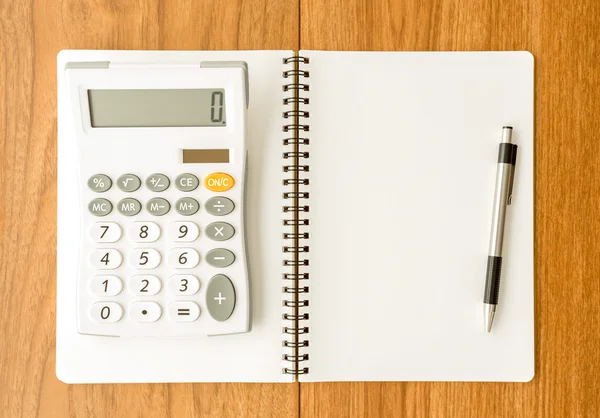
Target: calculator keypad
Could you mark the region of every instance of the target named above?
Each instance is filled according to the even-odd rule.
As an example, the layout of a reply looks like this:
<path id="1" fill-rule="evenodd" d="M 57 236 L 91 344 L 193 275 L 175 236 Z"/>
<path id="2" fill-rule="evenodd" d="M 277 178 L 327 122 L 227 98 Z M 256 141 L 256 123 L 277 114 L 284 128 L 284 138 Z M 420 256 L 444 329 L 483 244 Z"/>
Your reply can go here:
<path id="1" fill-rule="evenodd" d="M 219 173 L 203 178 L 191 173 L 182 173 L 172 176 L 158 172 L 146 176 L 130 173 L 115 176 L 99 173 L 88 178 L 87 187 L 91 192 L 87 205 L 91 220 L 86 227 L 91 249 L 86 251 L 89 267 L 86 271 L 87 277 L 81 277 L 86 292 L 91 298 L 87 311 L 92 322 L 99 324 L 148 323 L 142 327 L 154 327 L 166 321 L 188 327 L 203 321 L 212 320 L 223 324 L 233 313 L 236 306 L 235 279 L 245 281 L 247 277 L 237 277 L 245 268 L 240 269 L 235 250 L 241 248 L 235 227 L 240 217 L 235 198 L 222 195 L 235 184 L 233 177 L 225 173 Z M 122 335 L 114 326 L 106 335 Z M 162 335 L 149 331 L 146 335 Z M 101 198 L 95 193 L 103 193 Z"/>

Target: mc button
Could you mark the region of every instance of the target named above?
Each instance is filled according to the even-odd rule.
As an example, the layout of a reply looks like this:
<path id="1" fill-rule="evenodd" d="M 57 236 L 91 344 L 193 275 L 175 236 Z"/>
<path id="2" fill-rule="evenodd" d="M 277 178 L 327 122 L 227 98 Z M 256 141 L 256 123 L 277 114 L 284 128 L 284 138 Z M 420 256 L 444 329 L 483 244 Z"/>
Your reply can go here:
<path id="1" fill-rule="evenodd" d="M 216 192 L 223 192 L 229 190 L 234 186 L 235 182 L 232 176 L 226 173 L 213 173 L 207 176 L 204 181 L 205 187 L 209 190 Z"/>

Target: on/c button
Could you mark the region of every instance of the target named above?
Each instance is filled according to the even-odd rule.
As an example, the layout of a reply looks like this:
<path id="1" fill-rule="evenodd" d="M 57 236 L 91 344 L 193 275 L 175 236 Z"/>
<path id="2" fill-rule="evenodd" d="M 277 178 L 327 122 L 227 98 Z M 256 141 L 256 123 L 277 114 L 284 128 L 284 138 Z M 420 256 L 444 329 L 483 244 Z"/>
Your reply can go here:
<path id="1" fill-rule="evenodd" d="M 209 190 L 216 192 L 223 192 L 229 190 L 234 186 L 235 182 L 232 176 L 226 173 L 221 173 L 213 173 L 207 176 L 204 181 L 205 187 Z"/>

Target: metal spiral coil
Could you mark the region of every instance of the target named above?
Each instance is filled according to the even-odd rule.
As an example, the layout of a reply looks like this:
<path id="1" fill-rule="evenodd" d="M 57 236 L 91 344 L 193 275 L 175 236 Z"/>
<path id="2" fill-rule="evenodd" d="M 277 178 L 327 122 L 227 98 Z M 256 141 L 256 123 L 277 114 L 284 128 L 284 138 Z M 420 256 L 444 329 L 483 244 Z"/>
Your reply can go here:
<path id="1" fill-rule="evenodd" d="M 309 153 L 304 147 L 308 146 L 310 141 L 305 137 L 300 137 L 300 132 L 310 132 L 310 126 L 307 120 L 310 118 L 310 112 L 300 107 L 309 104 L 309 97 L 301 97 L 304 92 L 310 92 L 310 85 L 306 82 L 311 72 L 299 66 L 310 63 L 308 58 L 299 56 L 284 58 L 283 63 L 292 67 L 282 72 L 282 76 L 286 81 L 281 88 L 285 92 L 289 92 L 291 96 L 283 98 L 283 105 L 290 107 L 281 114 L 284 121 L 282 128 L 283 132 L 290 132 L 289 137 L 282 139 L 285 150 L 281 155 L 286 162 L 281 169 L 287 174 L 283 181 L 284 190 L 282 196 L 289 204 L 282 206 L 282 212 L 286 215 L 282 225 L 288 229 L 283 234 L 283 239 L 291 242 L 281 248 L 285 256 L 282 265 L 290 270 L 282 274 L 286 284 L 282 289 L 284 295 L 283 306 L 290 311 L 283 313 L 282 318 L 286 322 L 282 329 L 287 338 L 283 342 L 283 346 L 291 350 L 283 355 L 282 359 L 292 364 L 283 368 L 283 373 L 293 375 L 308 374 L 309 367 L 302 367 L 300 363 L 309 360 L 309 355 L 301 351 L 309 345 L 307 336 L 311 329 L 302 322 L 309 320 L 309 314 L 301 310 L 308 307 L 309 286 L 300 285 L 301 281 L 308 280 L 309 276 L 307 272 L 302 271 L 309 263 L 308 255 L 310 248 L 305 241 L 309 238 L 309 233 L 300 229 L 309 225 L 309 221 L 302 215 L 309 212 L 308 198 L 309 192 L 301 189 L 310 183 L 304 174 L 309 171 Z"/>

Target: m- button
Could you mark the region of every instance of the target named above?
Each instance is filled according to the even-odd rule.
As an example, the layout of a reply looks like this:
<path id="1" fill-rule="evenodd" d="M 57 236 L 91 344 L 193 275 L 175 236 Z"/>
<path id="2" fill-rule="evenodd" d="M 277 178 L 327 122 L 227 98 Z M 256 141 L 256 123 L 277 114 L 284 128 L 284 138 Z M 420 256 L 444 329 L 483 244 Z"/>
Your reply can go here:
<path id="1" fill-rule="evenodd" d="M 178 176 L 175 181 L 175 185 L 178 190 L 182 191 L 187 192 L 195 190 L 199 186 L 199 182 L 198 178 L 194 175 L 189 173 L 185 173 Z"/>
<path id="2" fill-rule="evenodd" d="M 204 183 L 206 188 L 214 192 L 223 192 L 229 190 L 234 186 L 235 182 L 232 176 L 226 173 L 218 172 L 209 175 L 205 178 Z"/>

